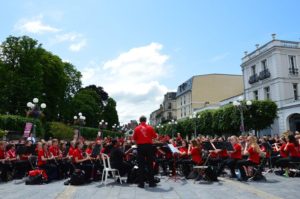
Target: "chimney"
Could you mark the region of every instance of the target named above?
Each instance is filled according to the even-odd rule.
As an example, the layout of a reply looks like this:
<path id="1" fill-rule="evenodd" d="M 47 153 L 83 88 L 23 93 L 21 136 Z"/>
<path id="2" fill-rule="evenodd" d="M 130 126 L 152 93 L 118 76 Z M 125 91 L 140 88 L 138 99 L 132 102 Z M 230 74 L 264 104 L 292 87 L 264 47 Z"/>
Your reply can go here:
<path id="1" fill-rule="evenodd" d="M 248 54 L 248 51 L 244 51 L 245 56 L 249 55 Z"/>
<path id="2" fill-rule="evenodd" d="M 259 44 L 258 44 L 255 45 L 257 50 L 259 48 Z"/>
<path id="3" fill-rule="evenodd" d="M 276 38 L 276 34 L 274 32 L 272 35 L 272 39 L 275 40 Z"/>

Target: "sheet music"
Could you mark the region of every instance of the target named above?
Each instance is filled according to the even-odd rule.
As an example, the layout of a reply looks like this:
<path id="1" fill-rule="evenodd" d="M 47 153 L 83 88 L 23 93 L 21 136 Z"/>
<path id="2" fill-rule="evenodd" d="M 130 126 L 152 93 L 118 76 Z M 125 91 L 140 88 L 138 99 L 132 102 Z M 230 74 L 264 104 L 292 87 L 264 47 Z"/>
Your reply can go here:
<path id="1" fill-rule="evenodd" d="M 176 153 L 180 153 L 180 151 L 175 147 L 171 144 L 168 144 L 168 146 L 173 154 Z"/>

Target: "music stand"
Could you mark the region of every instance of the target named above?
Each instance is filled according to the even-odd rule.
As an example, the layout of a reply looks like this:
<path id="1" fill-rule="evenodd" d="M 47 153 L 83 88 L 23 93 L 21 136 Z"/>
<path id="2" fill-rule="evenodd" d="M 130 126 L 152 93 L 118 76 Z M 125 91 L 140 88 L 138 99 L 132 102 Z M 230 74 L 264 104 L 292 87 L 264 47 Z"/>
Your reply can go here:
<path id="1" fill-rule="evenodd" d="M 91 157 L 96 158 L 100 153 L 100 148 L 101 146 L 97 144 L 96 144 L 93 149 L 92 154 L 91 152 Z"/>
<path id="2" fill-rule="evenodd" d="M 167 181 L 171 179 L 175 180 L 173 181 L 175 182 L 179 179 L 181 180 L 179 177 L 178 179 L 176 166 L 177 155 L 181 152 L 178 150 L 179 149 L 175 147 L 171 144 L 169 144 L 167 145 L 172 154 L 174 159 L 173 163 L 174 175 L 170 176 L 167 180 Z"/>
<path id="3" fill-rule="evenodd" d="M 234 151 L 234 149 L 231 143 L 229 142 L 224 142 L 223 145 L 224 145 L 224 149 L 226 149 L 228 151 Z"/>

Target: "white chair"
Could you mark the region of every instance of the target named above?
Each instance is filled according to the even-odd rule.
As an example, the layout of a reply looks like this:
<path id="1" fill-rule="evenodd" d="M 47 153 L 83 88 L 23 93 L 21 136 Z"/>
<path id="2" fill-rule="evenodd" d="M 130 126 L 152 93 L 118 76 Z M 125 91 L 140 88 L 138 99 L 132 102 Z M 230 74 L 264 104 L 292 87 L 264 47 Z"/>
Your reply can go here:
<path id="1" fill-rule="evenodd" d="M 107 155 L 103 153 L 102 152 L 101 156 L 103 163 L 104 168 L 102 174 L 102 180 L 101 184 L 103 184 L 103 181 L 106 187 L 107 181 L 107 180 L 109 172 L 111 172 L 113 177 L 115 181 L 119 179 L 120 183 L 121 184 L 122 184 L 121 175 L 120 177 L 119 170 L 117 169 L 111 168 L 110 161 L 110 157 Z M 105 182 L 104 180 L 105 177 Z"/>

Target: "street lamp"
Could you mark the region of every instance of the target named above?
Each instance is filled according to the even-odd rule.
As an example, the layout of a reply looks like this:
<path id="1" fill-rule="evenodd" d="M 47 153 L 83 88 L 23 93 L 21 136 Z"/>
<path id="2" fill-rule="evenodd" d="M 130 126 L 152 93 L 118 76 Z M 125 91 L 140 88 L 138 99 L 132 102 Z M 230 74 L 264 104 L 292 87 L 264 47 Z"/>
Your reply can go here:
<path id="1" fill-rule="evenodd" d="M 83 125 L 85 124 L 86 118 L 80 111 L 78 114 L 78 117 L 76 114 L 73 118 L 74 120 L 74 124 L 79 124 L 79 128 L 80 126 L 79 131 L 77 137 L 77 141 L 80 137 L 80 132 Z"/>
<path id="2" fill-rule="evenodd" d="M 99 123 L 99 130 L 101 133 L 101 141 L 103 139 L 104 129 L 108 126 L 108 122 L 107 122 L 102 119 Z M 103 132 L 100 131 L 103 130 Z"/>
<path id="3" fill-rule="evenodd" d="M 27 102 L 27 106 L 29 109 L 28 113 L 27 111 L 27 116 L 33 117 L 33 118 L 37 119 L 41 116 L 42 112 L 41 108 L 42 109 L 45 109 L 47 107 L 45 103 L 41 103 L 39 106 L 38 102 L 39 104 L 39 99 L 37 98 L 35 98 L 31 101 L 33 102 Z M 36 125 L 34 120 L 33 129 L 33 137 L 37 136 L 36 135 Z"/>
<path id="4" fill-rule="evenodd" d="M 196 115 L 194 112 L 190 117 L 191 120 L 194 120 L 194 138 L 198 137 L 197 136 L 197 118 L 200 118 L 200 115 Z"/>
<path id="5" fill-rule="evenodd" d="M 244 117 L 244 110 L 246 110 L 252 105 L 252 101 L 248 100 L 247 100 L 245 104 L 243 103 L 244 99 L 241 95 L 237 100 L 233 102 L 233 106 L 237 108 L 239 110 L 240 114 L 241 121 L 240 130 L 243 133 L 241 134 L 245 134 Z"/>
<path id="6" fill-rule="evenodd" d="M 171 130 L 172 138 L 174 137 L 174 126 L 177 125 L 177 120 L 176 122 L 173 118 L 170 122 L 167 123 L 171 126 Z"/>

